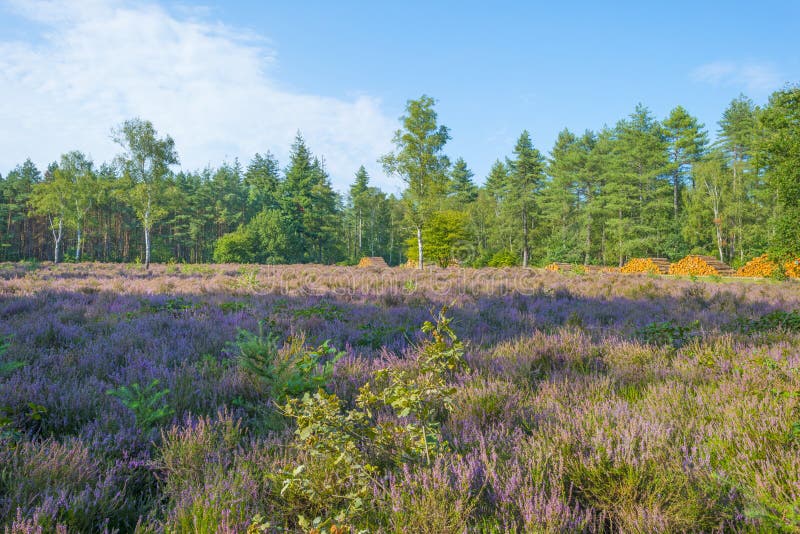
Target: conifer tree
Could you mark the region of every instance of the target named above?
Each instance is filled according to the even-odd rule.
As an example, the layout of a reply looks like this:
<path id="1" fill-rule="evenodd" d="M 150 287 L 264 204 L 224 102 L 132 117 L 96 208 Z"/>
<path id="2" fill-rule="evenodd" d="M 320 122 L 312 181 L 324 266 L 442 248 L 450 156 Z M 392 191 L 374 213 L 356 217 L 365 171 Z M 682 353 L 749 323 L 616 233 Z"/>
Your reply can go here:
<path id="1" fill-rule="evenodd" d="M 472 180 L 474 176 L 473 172 L 469 169 L 463 158 L 458 158 L 455 162 L 450 174 L 450 183 L 448 189 L 448 197 L 454 201 L 456 207 L 462 208 L 467 205 L 475 201 L 477 197 L 477 188 Z"/>
<path id="2" fill-rule="evenodd" d="M 538 221 L 540 214 L 540 196 L 544 183 L 544 159 L 540 152 L 534 148 L 528 132 L 523 130 L 514 149 L 514 158 L 506 163 L 510 169 L 508 181 L 508 198 L 506 202 L 510 215 L 516 219 L 521 240 L 522 260 L 523 267 L 528 266 L 530 259 L 530 243 L 531 233 Z"/>

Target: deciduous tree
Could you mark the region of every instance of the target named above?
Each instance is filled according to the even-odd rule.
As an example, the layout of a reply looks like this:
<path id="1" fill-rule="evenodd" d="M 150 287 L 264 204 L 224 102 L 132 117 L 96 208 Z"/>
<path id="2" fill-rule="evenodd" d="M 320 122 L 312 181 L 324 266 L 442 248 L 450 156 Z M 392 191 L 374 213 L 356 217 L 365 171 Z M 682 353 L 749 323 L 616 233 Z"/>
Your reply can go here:
<path id="1" fill-rule="evenodd" d="M 381 161 L 387 173 L 401 177 L 407 187 L 403 195 L 407 219 L 416 231 L 418 264 L 419 269 L 424 268 L 423 230 L 426 223 L 439 206 L 446 191 L 449 161 L 442 151 L 450 136 L 448 127 L 437 124 L 437 115 L 434 109 L 435 101 L 430 97 L 424 95 L 416 100 L 410 100 L 406 107 L 406 114 L 402 118 L 403 128 L 396 131 L 393 142 L 397 150 L 384 156 Z"/>
<path id="2" fill-rule="evenodd" d="M 154 223 L 167 213 L 161 202 L 165 185 L 164 180 L 169 171 L 170 165 L 179 163 L 173 140 L 169 135 L 161 139 L 150 121 L 137 118 L 126 121 L 112 133 L 114 141 L 122 147 L 123 153 L 118 157 L 118 161 L 125 175 L 131 182 L 129 200 L 143 227 L 145 243 L 145 268 L 149 268 L 151 256 L 151 230 Z"/>

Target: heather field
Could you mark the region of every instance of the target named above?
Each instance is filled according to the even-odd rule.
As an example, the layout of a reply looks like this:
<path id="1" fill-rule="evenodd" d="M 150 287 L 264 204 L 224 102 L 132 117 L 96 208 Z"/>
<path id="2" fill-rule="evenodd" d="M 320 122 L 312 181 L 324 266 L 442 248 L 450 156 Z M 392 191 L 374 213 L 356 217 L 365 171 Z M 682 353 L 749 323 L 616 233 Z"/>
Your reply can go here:
<path id="1" fill-rule="evenodd" d="M 610 273 L 559 273 L 536 269 L 427 270 L 307 266 L 153 265 L 148 272 L 132 264 L 0 264 L 0 521 L 5 532 L 563 532 L 800 532 L 800 282 L 714 278 L 704 279 Z"/>

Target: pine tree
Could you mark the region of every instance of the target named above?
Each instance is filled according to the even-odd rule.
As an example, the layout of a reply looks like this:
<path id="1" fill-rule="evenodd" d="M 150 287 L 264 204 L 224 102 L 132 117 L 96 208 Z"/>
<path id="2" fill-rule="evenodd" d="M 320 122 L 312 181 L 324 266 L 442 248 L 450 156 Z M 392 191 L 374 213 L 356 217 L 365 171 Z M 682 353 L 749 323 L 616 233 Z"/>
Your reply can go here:
<path id="1" fill-rule="evenodd" d="M 473 172 L 469 169 L 463 158 L 458 158 L 455 162 L 450 174 L 450 181 L 448 189 L 448 196 L 454 203 L 456 209 L 462 208 L 476 200 L 477 196 L 477 188 L 472 180 L 474 176 Z"/>
<path id="2" fill-rule="evenodd" d="M 692 116 L 682 107 L 678 106 L 672 110 L 663 124 L 667 142 L 669 147 L 669 172 L 671 176 L 673 189 L 673 216 L 676 220 L 679 214 L 681 193 L 691 177 L 691 165 L 702 157 L 706 150 L 708 142 L 707 134 L 696 118 Z"/>
<path id="3" fill-rule="evenodd" d="M 311 209 L 311 201 L 310 192 L 313 185 L 315 172 L 312 157 L 299 131 L 291 148 L 289 164 L 286 169 L 279 200 L 284 230 L 288 242 L 287 259 L 290 263 L 304 262 L 310 245 L 306 242 L 306 235 L 304 227 L 304 217 L 307 210 Z"/>
<path id="4" fill-rule="evenodd" d="M 587 154 L 581 150 L 578 138 L 571 132 L 565 129 L 560 132 L 552 150 L 548 170 L 549 179 L 544 188 L 542 198 L 543 217 L 548 233 L 546 258 L 550 261 L 564 261 L 573 262 L 586 260 L 586 256 L 579 259 L 581 248 L 578 242 L 580 230 L 578 221 L 581 216 L 582 203 L 585 197 L 581 195 L 581 184 L 580 175 L 585 167 Z"/>
<path id="5" fill-rule="evenodd" d="M 759 231 L 753 227 L 755 221 L 763 218 L 764 214 L 759 213 L 759 208 L 750 201 L 758 196 L 757 192 L 761 187 L 758 169 L 753 165 L 755 152 L 758 109 L 749 98 L 741 95 L 730 103 L 719 123 L 719 146 L 724 152 L 731 177 L 731 196 L 730 215 L 731 219 L 728 256 L 732 258 L 738 257 L 740 262 L 744 262 L 746 250 L 752 248 L 749 242 Z M 748 231 L 750 227 L 753 231 Z"/>
<path id="6" fill-rule="evenodd" d="M 540 197 L 544 182 L 544 159 L 540 152 L 534 148 L 528 132 L 524 130 L 518 140 L 514 150 L 514 159 L 507 162 L 510 170 L 508 182 L 508 197 L 505 203 L 510 213 L 518 222 L 521 239 L 522 261 L 523 268 L 529 265 L 530 258 L 530 243 L 531 233 L 537 224 L 540 213 Z"/>
<path id="7" fill-rule="evenodd" d="M 264 155 L 256 153 L 248 166 L 244 176 L 244 182 L 248 191 L 249 218 L 265 209 L 275 209 L 278 205 L 278 198 L 280 187 L 280 169 L 278 161 L 269 151 Z"/>
<path id="8" fill-rule="evenodd" d="M 2 181 L 2 203 L 0 207 L 0 225 L 4 230 L 0 235 L 0 254 L 3 259 L 21 259 L 31 257 L 32 251 L 31 219 L 28 215 L 28 207 L 34 186 L 42 180 L 42 174 L 29 158 L 24 163 L 14 168 Z"/>
<path id="9" fill-rule="evenodd" d="M 365 218 L 370 207 L 369 176 L 363 164 L 356 173 L 354 182 L 351 186 L 349 192 L 349 205 L 351 216 L 353 223 L 354 242 L 352 260 L 358 260 L 363 254 L 364 234 Z"/>
<path id="10" fill-rule="evenodd" d="M 647 108 L 639 104 L 629 118 L 618 123 L 615 134 L 613 171 L 607 186 L 609 206 L 615 210 L 617 217 L 612 225 L 616 238 L 616 246 L 619 264 L 622 265 L 629 255 L 665 254 L 665 239 L 669 233 L 672 210 L 672 189 L 669 179 L 667 145 L 662 127 L 652 116 Z"/>

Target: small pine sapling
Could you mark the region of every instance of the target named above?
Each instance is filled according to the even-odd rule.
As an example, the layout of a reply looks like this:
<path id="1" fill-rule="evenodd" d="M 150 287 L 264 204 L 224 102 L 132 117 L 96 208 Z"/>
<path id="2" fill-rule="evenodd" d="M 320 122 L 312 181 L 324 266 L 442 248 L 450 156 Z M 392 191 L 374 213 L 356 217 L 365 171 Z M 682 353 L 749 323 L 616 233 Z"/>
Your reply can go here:
<path id="1" fill-rule="evenodd" d="M 152 428 L 160 421 L 173 414 L 174 410 L 167 405 L 165 398 L 169 393 L 170 389 L 158 389 L 159 380 L 155 379 L 143 388 L 137 382 L 129 386 L 123 386 L 107 390 L 108 395 L 118 398 L 122 404 L 134 413 L 136 426 L 144 431 Z"/>

